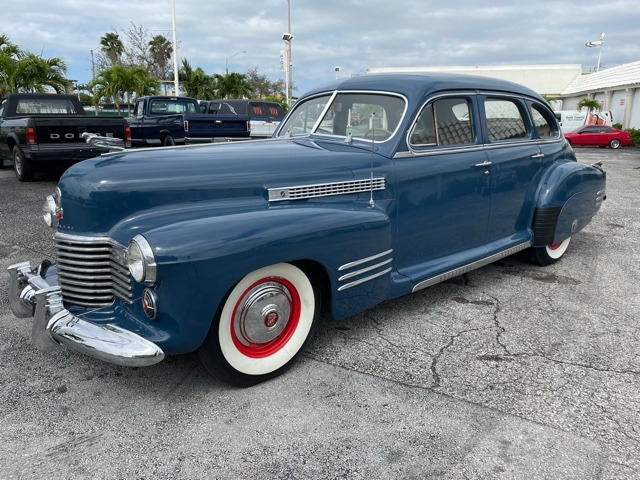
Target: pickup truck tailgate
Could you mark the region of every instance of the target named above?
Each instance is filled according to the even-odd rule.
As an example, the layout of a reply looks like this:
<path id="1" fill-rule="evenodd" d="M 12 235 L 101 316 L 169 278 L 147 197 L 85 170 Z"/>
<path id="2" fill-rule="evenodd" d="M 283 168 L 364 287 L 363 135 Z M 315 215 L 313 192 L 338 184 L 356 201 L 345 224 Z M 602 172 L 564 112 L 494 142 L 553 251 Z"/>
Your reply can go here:
<path id="1" fill-rule="evenodd" d="M 125 134 L 122 118 L 95 117 L 85 116 L 72 117 L 66 116 L 59 116 L 34 117 L 35 128 L 36 132 L 36 139 L 38 144 L 54 144 L 61 145 L 71 143 L 84 142 L 81 136 L 84 132 L 96 133 L 102 136 L 120 138 L 124 140 Z"/>
<path id="2" fill-rule="evenodd" d="M 206 115 L 185 115 L 184 123 L 185 135 L 190 138 L 236 137 L 248 137 L 250 132 L 249 127 L 249 122 L 247 117 L 230 116 L 223 118 L 218 118 L 218 116 Z"/>

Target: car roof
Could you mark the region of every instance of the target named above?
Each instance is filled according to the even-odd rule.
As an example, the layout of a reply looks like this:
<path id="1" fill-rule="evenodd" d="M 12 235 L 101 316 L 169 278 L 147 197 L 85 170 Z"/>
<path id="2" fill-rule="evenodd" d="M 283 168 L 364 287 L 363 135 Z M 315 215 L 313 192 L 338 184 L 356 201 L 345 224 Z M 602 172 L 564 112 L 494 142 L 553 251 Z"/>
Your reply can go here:
<path id="1" fill-rule="evenodd" d="M 320 85 L 306 92 L 304 96 L 335 90 L 365 90 L 388 91 L 402 94 L 408 97 L 423 96 L 440 91 L 465 90 L 483 90 L 505 92 L 533 97 L 543 101 L 539 94 L 525 86 L 512 82 L 496 78 L 462 74 L 444 73 L 383 73 L 369 74 L 341 79 Z"/>

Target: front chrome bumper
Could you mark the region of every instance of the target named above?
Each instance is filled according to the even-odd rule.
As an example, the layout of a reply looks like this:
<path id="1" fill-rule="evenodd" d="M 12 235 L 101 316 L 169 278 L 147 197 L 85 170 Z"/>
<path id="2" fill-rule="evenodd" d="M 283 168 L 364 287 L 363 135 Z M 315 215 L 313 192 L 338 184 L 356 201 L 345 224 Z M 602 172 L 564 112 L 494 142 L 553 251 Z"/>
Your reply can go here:
<path id="1" fill-rule="evenodd" d="M 42 350 L 50 350 L 63 345 L 85 355 L 118 365 L 136 367 L 153 365 L 163 360 L 164 352 L 155 344 L 132 332 L 112 324 L 96 324 L 82 319 L 68 311 L 64 306 L 60 287 L 50 285 L 40 274 L 39 269 L 33 269 L 28 261 L 8 267 L 10 278 L 9 298 L 11 310 L 16 317 L 23 318 L 33 317 L 32 338 L 36 347 Z"/>

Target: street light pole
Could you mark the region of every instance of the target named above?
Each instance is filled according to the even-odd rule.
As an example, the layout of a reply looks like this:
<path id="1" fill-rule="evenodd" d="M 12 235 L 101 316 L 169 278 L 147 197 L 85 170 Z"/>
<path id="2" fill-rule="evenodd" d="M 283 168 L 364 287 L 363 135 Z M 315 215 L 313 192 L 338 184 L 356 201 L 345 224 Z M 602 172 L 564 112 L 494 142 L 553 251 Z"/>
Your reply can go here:
<path id="1" fill-rule="evenodd" d="M 176 29 L 176 21 L 175 0 L 172 0 L 172 24 L 173 46 L 173 52 L 174 74 L 174 87 L 175 95 L 179 95 L 179 87 L 178 64 L 178 51 Z"/>
<path id="2" fill-rule="evenodd" d="M 287 0 L 288 10 L 288 28 L 289 40 L 285 43 L 287 43 L 287 62 L 286 66 L 287 72 L 287 77 L 288 81 L 286 86 L 287 92 L 286 91 L 287 104 L 290 108 L 291 104 L 292 90 L 292 56 L 291 41 L 293 37 L 291 30 L 291 0 Z"/>
<path id="3" fill-rule="evenodd" d="M 246 51 L 239 51 L 228 57 L 226 58 L 225 63 L 225 72 L 228 76 L 228 61 L 241 53 L 246 53 Z"/>
<path id="4" fill-rule="evenodd" d="M 604 43 L 604 39 L 605 33 L 601 33 L 601 34 L 597 40 L 589 42 L 586 43 L 585 46 L 590 47 L 599 47 L 599 52 L 597 64 L 596 68 L 596 72 L 600 72 L 600 67 L 602 48 Z"/>

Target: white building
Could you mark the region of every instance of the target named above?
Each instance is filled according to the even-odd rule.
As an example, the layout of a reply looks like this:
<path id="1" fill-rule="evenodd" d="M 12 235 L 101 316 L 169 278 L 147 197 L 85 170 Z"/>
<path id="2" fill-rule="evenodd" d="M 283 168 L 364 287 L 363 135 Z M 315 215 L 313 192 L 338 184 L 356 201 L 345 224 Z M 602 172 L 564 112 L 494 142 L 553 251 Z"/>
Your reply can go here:
<path id="1" fill-rule="evenodd" d="M 567 110 L 576 109 L 578 102 L 585 97 L 593 98 L 599 101 L 603 109 L 612 111 L 613 123 L 621 123 L 624 129 L 629 128 L 640 128 L 640 93 L 636 94 L 640 88 L 640 61 L 637 61 L 575 78 L 563 91 L 558 97 L 563 102 L 562 109 Z"/>
<path id="2" fill-rule="evenodd" d="M 640 88 L 640 61 L 602 70 L 598 72 L 583 75 L 581 66 L 574 64 L 540 65 L 469 66 L 447 67 L 378 67 L 368 69 L 368 73 L 403 72 L 446 72 L 478 75 L 504 79 L 524 85 L 549 98 L 557 99 L 556 104 L 562 103 L 561 109 L 568 110 L 576 109 L 579 101 L 586 97 L 594 98 L 600 102 L 603 108 L 612 112 L 614 123 L 621 123 L 624 128 L 640 128 L 640 94 L 636 95 L 636 91 Z"/>

